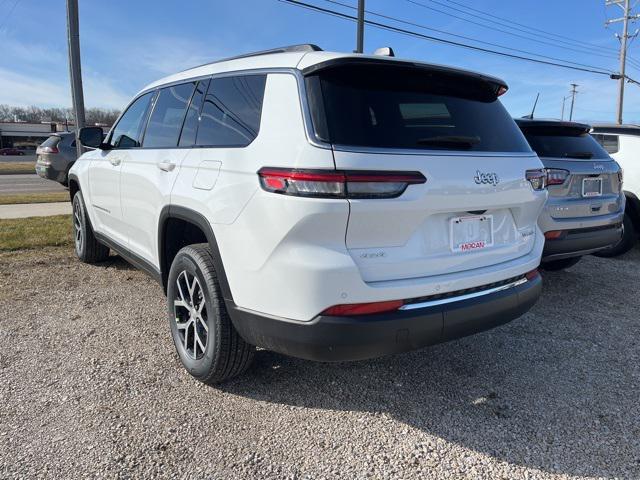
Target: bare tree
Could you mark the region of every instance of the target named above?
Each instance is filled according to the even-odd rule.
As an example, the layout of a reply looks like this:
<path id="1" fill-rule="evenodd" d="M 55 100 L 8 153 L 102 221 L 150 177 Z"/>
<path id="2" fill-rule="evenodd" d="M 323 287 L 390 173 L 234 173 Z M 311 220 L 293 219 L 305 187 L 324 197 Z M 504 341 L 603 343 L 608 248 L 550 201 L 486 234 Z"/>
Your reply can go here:
<path id="1" fill-rule="evenodd" d="M 0 104 L 0 121 L 9 122 L 17 121 L 38 123 L 43 122 L 56 122 L 74 124 L 74 119 L 73 111 L 71 108 L 63 107 L 42 108 L 37 106 L 21 107 L 12 106 L 4 104 Z M 112 125 L 118 117 L 119 113 L 118 109 L 107 109 L 94 107 L 86 110 L 86 124 L 91 125 L 97 124 L 104 125 Z"/>

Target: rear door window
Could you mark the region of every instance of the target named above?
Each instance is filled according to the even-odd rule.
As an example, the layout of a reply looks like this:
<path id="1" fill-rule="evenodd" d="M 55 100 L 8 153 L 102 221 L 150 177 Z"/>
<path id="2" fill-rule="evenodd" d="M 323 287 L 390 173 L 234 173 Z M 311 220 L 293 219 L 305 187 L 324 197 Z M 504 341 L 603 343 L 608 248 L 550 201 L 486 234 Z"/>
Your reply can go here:
<path id="1" fill-rule="evenodd" d="M 144 135 L 143 146 L 147 148 L 176 147 L 178 145 L 178 141 L 188 105 L 195 87 L 195 82 L 187 83 L 164 88 L 160 90 L 152 112 Z"/>
<path id="2" fill-rule="evenodd" d="M 530 152 L 529 148 L 523 136 L 488 84 L 471 77 L 433 72 L 415 67 L 359 64 L 333 67 L 307 77 L 310 107 L 317 136 L 332 144 L 380 148 L 504 152 Z"/>
<path id="3" fill-rule="evenodd" d="M 199 118 L 203 100 L 209 84 L 209 79 L 198 82 L 196 89 L 193 95 L 188 109 L 186 115 L 179 142 L 179 146 L 191 146 L 195 144 L 197 130 L 198 128 Z"/>
<path id="4" fill-rule="evenodd" d="M 248 145 L 258 136 L 266 79 L 266 75 L 246 75 L 216 78 L 211 80 L 202 108 L 196 141 L 198 146 L 229 147 L 243 147 Z"/>
<path id="5" fill-rule="evenodd" d="M 152 97 L 153 99 L 154 91 L 143 95 L 137 99 L 131 104 L 115 126 L 111 135 L 109 143 L 115 148 L 128 148 L 139 147 L 140 145 L 144 124 L 146 120 Z"/>

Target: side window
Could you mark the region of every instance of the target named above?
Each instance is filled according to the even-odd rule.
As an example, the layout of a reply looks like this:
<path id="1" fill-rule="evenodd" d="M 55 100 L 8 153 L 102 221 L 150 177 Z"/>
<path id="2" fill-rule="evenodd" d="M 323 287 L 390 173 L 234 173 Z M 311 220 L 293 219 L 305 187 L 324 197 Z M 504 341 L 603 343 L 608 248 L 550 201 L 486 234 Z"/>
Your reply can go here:
<path id="1" fill-rule="evenodd" d="M 158 96 L 149 119 L 144 137 L 143 144 L 144 148 L 172 147 L 176 147 L 177 145 L 188 104 L 195 87 L 195 82 L 191 82 L 160 89 Z"/>
<path id="2" fill-rule="evenodd" d="M 209 84 L 209 79 L 198 82 L 195 92 L 193 95 L 191 102 L 187 111 L 179 143 L 180 146 L 190 146 L 195 144 L 196 138 L 196 134 L 198 127 L 199 117 L 203 99 Z"/>
<path id="3" fill-rule="evenodd" d="M 594 137 L 602 146 L 609 154 L 617 153 L 619 150 L 619 137 L 616 135 L 597 134 L 593 134 Z"/>
<path id="4" fill-rule="evenodd" d="M 154 92 L 150 92 L 136 99 L 128 108 L 115 127 L 111 136 L 109 143 L 115 148 L 124 148 L 139 147 L 146 117 Z"/>
<path id="5" fill-rule="evenodd" d="M 231 77 L 215 78 L 211 80 L 204 102 L 197 134 L 196 144 L 210 146 L 243 147 L 248 145 L 258 136 L 266 79 L 266 75 L 244 75 Z"/>

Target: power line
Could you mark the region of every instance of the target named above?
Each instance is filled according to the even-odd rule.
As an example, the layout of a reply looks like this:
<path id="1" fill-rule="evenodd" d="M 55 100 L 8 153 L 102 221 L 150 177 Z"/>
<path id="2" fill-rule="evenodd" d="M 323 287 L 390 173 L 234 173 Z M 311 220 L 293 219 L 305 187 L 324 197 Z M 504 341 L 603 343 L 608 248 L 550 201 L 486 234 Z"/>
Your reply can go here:
<path id="1" fill-rule="evenodd" d="M 563 35 L 558 34 L 520 23 L 513 20 L 498 16 L 472 7 L 463 4 L 454 0 L 448 0 L 448 2 L 457 5 L 466 9 L 485 16 L 503 21 L 508 23 L 504 25 L 513 28 L 509 24 L 517 25 L 531 31 L 542 33 L 548 36 L 555 37 L 576 44 L 585 45 L 591 48 L 595 48 L 608 51 L 609 52 L 616 53 L 615 48 L 600 46 L 579 40 Z M 440 5 L 444 6 L 446 5 L 434 0 L 429 0 Z M 455 10 L 462 11 L 457 9 Z"/>
<path id="2" fill-rule="evenodd" d="M 482 23 L 432 7 L 416 0 L 404 0 L 407 2 L 422 8 L 434 11 L 481 27 L 516 37 L 555 47 L 556 48 L 561 48 L 584 54 L 595 55 L 608 58 L 616 58 L 610 54 L 605 54 L 587 50 L 583 47 L 579 49 L 579 48 L 558 45 L 557 41 L 553 43 L 529 36 L 523 35 Z"/>
<path id="3" fill-rule="evenodd" d="M 412 26 L 423 29 L 474 42 L 504 49 L 529 55 L 533 55 L 545 59 L 558 61 L 569 64 L 595 69 L 606 70 L 605 68 L 571 61 L 556 57 L 553 57 L 525 50 L 518 49 L 494 43 L 481 40 L 471 37 L 441 30 L 423 25 L 376 12 L 369 10 L 365 10 L 368 14 L 403 24 Z M 354 10 L 357 8 L 336 0 L 323 0 L 326 2 Z"/>
<path id="4" fill-rule="evenodd" d="M 505 57 L 515 59 L 580 71 L 602 75 L 610 76 L 612 72 L 589 68 L 585 68 L 527 57 L 498 51 L 432 36 L 382 23 L 369 20 L 365 20 L 366 24 L 385 30 L 421 39 L 450 45 Z M 356 17 L 333 10 L 306 3 L 298 0 L 279 0 L 279 1 L 324 14 L 352 21 L 356 21 Z"/>
<path id="5" fill-rule="evenodd" d="M 13 5 L 8 12 L 4 19 L 0 25 L 0 29 L 2 29 L 8 21 L 13 12 L 18 4 L 19 4 L 20 0 L 16 0 Z"/>

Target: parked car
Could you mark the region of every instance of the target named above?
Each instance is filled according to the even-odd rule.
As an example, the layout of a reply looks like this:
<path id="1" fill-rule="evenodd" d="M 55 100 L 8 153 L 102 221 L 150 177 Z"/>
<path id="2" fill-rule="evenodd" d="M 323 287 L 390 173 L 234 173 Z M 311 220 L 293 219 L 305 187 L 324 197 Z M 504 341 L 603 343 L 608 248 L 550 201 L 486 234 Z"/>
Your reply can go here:
<path id="1" fill-rule="evenodd" d="M 35 169 L 37 174 L 43 178 L 53 180 L 66 186 L 68 183 L 68 173 L 71 167 L 76 160 L 77 156 L 75 133 L 71 132 L 60 132 L 50 136 L 37 148 L 36 153 L 37 157 Z"/>
<path id="2" fill-rule="evenodd" d="M 620 255 L 628 251 L 636 244 L 640 230 L 640 126 L 635 125 L 597 124 L 592 127 L 592 135 L 603 147 L 620 165 L 624 170 L 624 193 L 626 197 L 626 206 L 623 227 L 623 236 L 620 242 L 610 249 L 602 251 L 597 255 L 608 257 Z"/>
<path id="3" fill-rule="evenodd" d="M 25 151 L 16 148 L 9 147 L 0 149 L 0 155 L 3 156 L 21 156 L 25 155 Z"/>
<path id="4" fill-rule="evenodd" d="M 546 241 L 541 265 L 548 270 L 564 269 L 576 264 L 582 256 L 600 251 L 618 243 L 622 235 L 622 224 L 624 216 L 625 198 L 622 192 L 622 169 L 589 134 L 590 125 L 563 121 L 528 119 L 523 118 L 515 120 L 532 148 L 538 155 L 547 169 L 548 201 L 539 219 L 539 224 L 545 235 Z"/>
<path id="5" fill-rule="evenodd" d="M 298 357 L 322 361 L 360 360 L 414 349 L 467 335 L 508 322 L 530 309 L 541 293 L 541 280 L 537 271 L 545 239 L 536 223 L 547 196 L 543 166 L 497 97 L 507 89 L 503 80 L 454 68 L 382 57 L 323 52 L 316 46 L 294 46 L 209 64 L 172 75 L 142 89 L 122 115 L 102 146 L 99 130 L 85 127 L 79 135 L 85 147 L 99 148 L 83 155 L 70 170 L 76 252 L 81 261 L 92 263 L 105 260 L 112 249 L 156 278 L 166 289 L 171 332 L 180 360 L 193 376 L 206 383 L 220 382 L 247 369 L 255 346 Z"/>

